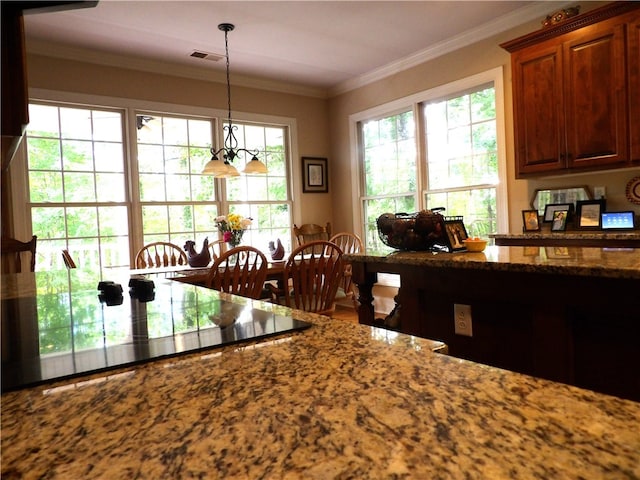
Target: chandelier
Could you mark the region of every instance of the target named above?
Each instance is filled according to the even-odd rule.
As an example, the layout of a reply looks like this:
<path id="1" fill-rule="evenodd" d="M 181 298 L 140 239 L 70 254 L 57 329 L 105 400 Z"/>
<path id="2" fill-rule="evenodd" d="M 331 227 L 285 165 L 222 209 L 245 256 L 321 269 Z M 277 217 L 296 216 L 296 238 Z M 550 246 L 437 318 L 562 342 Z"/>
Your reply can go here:
<path id="1" fill-rule="evenodd" d="M 244 148 L 238 148 L 238 141 L 235 135 L 238 126 L 233 125 L 231 113 L 231 94 L 229 66 L 228 32 L 234 30 L 235 26 L 229 23 L 222 23 L 218 25 L 219 30 L 224 31 L 225 35 L 226 69 L 226 76 L 228 107 L 228 117 L 227 124 L 223 129 L 225 133 L 224 146 L 217 150 L 211 149 L 212 159 L 206 163 L 203 170 L 202 174 L 210 174 L 218 178 L 223 178 L 239 176 L 239 171 L 231 164 L 238 155 L 238 154 L 243 153 L 251 156 L 251 159 L 246 165 L 242 173 L 253 174 L 267 173 L 267 166 L 257 158 L 259 150 L 248 150 Z M 224 161 L 218 158 L 221 153 Z"/>

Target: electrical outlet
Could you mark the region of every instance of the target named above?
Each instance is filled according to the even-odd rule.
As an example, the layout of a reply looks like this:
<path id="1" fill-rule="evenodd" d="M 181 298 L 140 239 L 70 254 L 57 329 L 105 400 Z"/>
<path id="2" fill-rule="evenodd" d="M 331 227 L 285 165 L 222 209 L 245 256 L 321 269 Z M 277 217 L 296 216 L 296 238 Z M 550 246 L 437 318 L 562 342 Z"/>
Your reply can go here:
<path id="1" fill-rule="evenodd" d="M 463 304 L 454 304 L 454 322 L 455 334 L 467 336 L 472 337 L 472 323 L 471 306 Z"/>
<path id="2" fill-rule="evenodd" d="M 606 192 L 606 188 L 603 186 L 597 186 L 599 187 L 594 187 L 594 198 L 597 199 L 605 198 Z"/>

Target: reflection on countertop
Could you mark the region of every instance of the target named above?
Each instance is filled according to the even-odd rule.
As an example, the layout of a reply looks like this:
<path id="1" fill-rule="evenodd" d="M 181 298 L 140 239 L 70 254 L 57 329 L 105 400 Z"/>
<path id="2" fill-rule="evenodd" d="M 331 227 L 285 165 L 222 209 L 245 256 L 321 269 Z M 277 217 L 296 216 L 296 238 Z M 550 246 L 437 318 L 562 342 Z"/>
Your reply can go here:
<path id="1" fill-rule="evenodd" d="M 435 353 L 428 340 L 297 311 L 296 317 L 313 324 L 310 329 L 253 343 L 152 362 L 99 375 L 2 394 L 2 476 L 8 478 L 324 478 L 640 478 L 640 404 Z M 290 309 L 256 301 L 251 306 L 288 315 Z"/>
<path id="2" fill-rule="evenodd" d="M 547 227 L 538 232 L 526 232 L 515 234 L 490 234 L 489 238 L 493 239 L 495 245 L 506 246 L 539 245 L 537 246 L 561 246 L 613 248 L 640 248 L 640 231 L 636 230 L 630 231 L 598 231 L 580 230 L 557 232 L 551 232 Z"/>

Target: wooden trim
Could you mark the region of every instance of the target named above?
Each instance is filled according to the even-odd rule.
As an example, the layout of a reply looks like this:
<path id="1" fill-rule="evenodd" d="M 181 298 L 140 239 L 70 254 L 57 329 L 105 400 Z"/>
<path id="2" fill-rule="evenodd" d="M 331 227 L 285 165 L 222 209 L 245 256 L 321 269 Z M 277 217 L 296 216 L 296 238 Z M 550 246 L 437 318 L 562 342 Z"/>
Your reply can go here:
<path id="1" fill-rule="evenodd" d="M 501 47 L 511 53 L 519 50 L 576 30 L 628 12 L 640 9 L 640 2 L 628 1 L 614 2 L 581 15 L 576 16 L 556 25 L 548 27 L 500 44 Z"/>

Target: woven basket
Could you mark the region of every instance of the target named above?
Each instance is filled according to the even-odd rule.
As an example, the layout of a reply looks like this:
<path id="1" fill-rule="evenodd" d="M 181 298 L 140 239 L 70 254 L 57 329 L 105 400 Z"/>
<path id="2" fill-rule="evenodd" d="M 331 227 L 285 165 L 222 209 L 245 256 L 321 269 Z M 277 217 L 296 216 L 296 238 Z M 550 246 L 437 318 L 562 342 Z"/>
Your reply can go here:
<path id="1" fill-rule="evenodd" d="M 442 209 L 434 209 L 432 210 L 425 210 L 415 213 L 386 213 L 377 218 L 377 227 L 379 236 L 384 244 L 395 249 L 421 251 L 434 249 L 434 245 L 446 245 L 447 243 L 443 216 L 437 211 Z"/>

